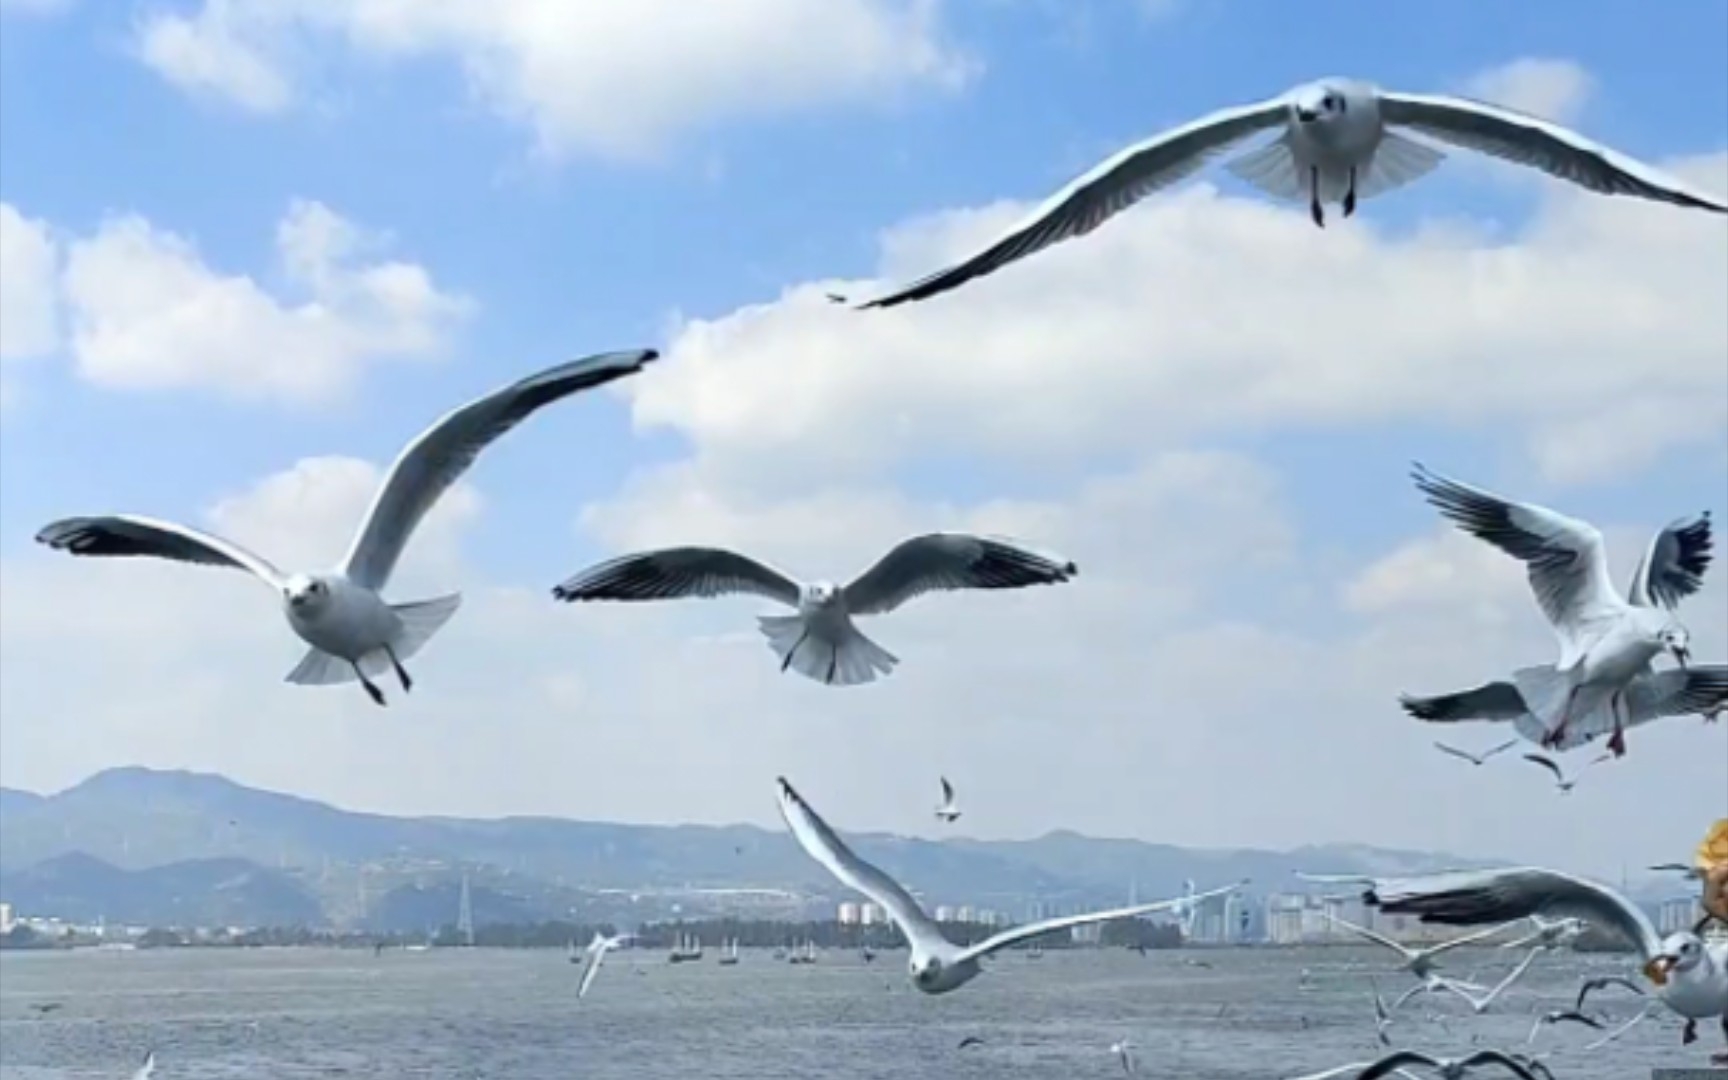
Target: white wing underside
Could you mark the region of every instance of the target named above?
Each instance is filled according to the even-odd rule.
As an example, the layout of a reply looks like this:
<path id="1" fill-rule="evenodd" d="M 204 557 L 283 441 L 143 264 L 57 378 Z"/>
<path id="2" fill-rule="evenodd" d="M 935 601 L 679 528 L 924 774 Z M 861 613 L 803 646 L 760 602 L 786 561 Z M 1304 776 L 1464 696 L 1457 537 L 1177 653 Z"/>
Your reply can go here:
<path id="1" fill-rule="evenodd" d="M 1386 132 L 1369 165 L 1358 172 L 1356 190 L 1358 199 L 1366 200 L 1410 184 L 1433 171 L 1446 157 L 1442 151 L 1392 132 Z M 1265 195 L 1282 201 L 1306 203 L 1311 197 L 1311 177 L 1303 175 L 1286 135 L 1226 163 L 1226 170 Z M 1337 202 L 1344 195 L 1341 177 L 1322 177 L 1322 201 Z"/>
<path id="2" fill-rule="evenodd" d="M 1240 886 L 1232 885 L 1202 893 L 1145 904 L 1050 919 L 1015 927 L 993 936 L 978 944 L 969 947 L 959 954 L 955 962 L 960 962 L 981 957 L 1021 941 L 1071 927 L 1142 916 L 1170 910 L 1188 904 L 1197 906 L 1205 901 L 1235 892 Z"/>

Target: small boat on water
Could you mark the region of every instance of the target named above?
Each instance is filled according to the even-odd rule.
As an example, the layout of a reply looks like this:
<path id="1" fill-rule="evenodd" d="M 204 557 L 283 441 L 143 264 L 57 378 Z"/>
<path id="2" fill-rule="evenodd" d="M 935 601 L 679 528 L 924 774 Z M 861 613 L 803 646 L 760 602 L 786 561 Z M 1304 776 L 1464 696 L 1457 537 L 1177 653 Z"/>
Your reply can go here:
<path id="1" fill-rule="evenodd" d="M 676 963 L 698 961 L 703 957 L 703 950 L 699 938 L 694 935 L 686 936 L 681 933 L 668 958 L 670 963 Z"/>
<path id="2" fill-rule="evenodd" d="M 723 966 L 731 966 L 739 963 L 738 942 L 734 937 L 729 943 L 723 944 L 718 960 L 719 964 Z"/>
<path id="3" fill-rule="evenodd" d="M 861 949 L 860 953 L 862 960 L 866 963 L 873 963 L 876 957 L 876 952 L 868 945 L 864 945 Z"/>
<path id="4" fill-rule="evenodd" d="M 578 947 L 574 938 L 571 938 L 568 943 L 568 953 L 567 958 L 569 963 L 575 965 L 580 965 L 583 961 L 582 954 Z"/>
<path id="5" fill-rule="evenodd" d="M 1025 958 L 1028 960 L 1041 960 L 1044 954 L 1041 945 L 1034 944 L 1025 949 Z"/>

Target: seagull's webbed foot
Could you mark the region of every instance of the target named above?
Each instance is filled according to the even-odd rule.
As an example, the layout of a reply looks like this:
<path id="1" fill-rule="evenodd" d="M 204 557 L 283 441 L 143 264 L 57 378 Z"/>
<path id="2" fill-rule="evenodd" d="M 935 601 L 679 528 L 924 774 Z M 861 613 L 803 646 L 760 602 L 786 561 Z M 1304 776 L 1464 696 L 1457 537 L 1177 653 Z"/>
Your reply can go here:
<path id="1" fill-rule="evenodd" d="M 399 660 L 391 646 L 385 645 L 384 650 L 389 659 L 402 687 L 405 692 L 411 692 L 413 681 Z"/>
<path id="2" fill-rule="evenodd" d="M 357 662 L 353 667 L 355 674 L 369 697 L 377 706 L 386 706 L 386 700 L 383 693 L 361 670 Z"/>
<path id="3" fill-rule="evenodd" d="M 1617 758 L 1624 756 L 1626 752 L 1623 729 L 1617 724 L 1609 740 L 1606 745 L 1608 750 Z"/>
<path id="4" fill-rule="evenodd" d="M 1689 1045 L 1697 1039 L 1697 1023 L 1695 1019 L 1688 1019 L 1683 1029 L 1682 1036 L 1682 1045 Z"/>
<path id="5" fill-rule="evenodd" d="M 1342 202 L 1343 217 L 1347 218 L 1351 217 L 1355 210 L 1357 202 L 1356 186 L 1357 182 L 1357 169 L 1353 166 L 1350 170 L 1348 187 Z"/>

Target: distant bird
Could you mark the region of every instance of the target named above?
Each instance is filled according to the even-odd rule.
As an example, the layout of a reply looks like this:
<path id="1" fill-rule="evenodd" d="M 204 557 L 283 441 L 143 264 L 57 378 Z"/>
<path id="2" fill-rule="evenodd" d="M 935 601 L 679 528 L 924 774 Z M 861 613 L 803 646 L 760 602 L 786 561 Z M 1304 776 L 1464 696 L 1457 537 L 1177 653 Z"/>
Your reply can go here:
<path id="1" fill-rule="evenodd" d="M 1229 172 L 1274 199 L 1306 202 L 1314 224 L 1324 227 L 1323 203 L 1338 203 L 1348 218 L 1359 201 L 1397 189 L 1430 173 L 1446 156 L 1440 150 L 1392 129 L 1396 128 L 1542 171 L 1603 195 L 1625 195 L 1718 212 L 1728 211 L 1728 204 L 1559 125 L 1506 108 L 1457 97 L 1389 92 L 1354 79 L 1329 78 L 1305 84 L 1265 101 L 1216 111 L 1122 150 L 1067 185 L 983 251 L 861 307 L 886 307 L 939 295 L 1059 243 L 1088 234 L 1140 200 L 1186 179 L 1251 136 L 1277 130 L 1276 139 L 1227 163 Z"/>
<path id="2" fill-rule="evenodd" d="M 756 593 L 794 608 L 795 615 L 758 617 L 761 630 L 786 669 L 829 685 L 858 685 L 888 674 L 899 660 L 854 627 L 853 616 L 887 614 L 918 595 L 935 590 L 1001 589 L 1067 582 L 1078 572 L 1073 561 L 1034 552 L 1007 540 L 953 533 L 931 533 L 903 541 L 864 574 L 843 588 L 830 583 L 800 584 L 764 564 L 731 551 L 697 547 L 664 549 L 614 558 L 579 573 L 553 589 L 555 598 L 565 601 L 611 600 L 642 601 L 686 597 L 711 597 L 729 593 Z"/>
<path id="3" fill-rule="evenodd" d="M 1134 1045 L 1129 1039 L 1123 1039 L 1112 1044 L 1110 1051 L 1118 1059 L 1126 1075 L 1136 1075 L 1138 1071 Z"/>
<path id="4" fill-rule="evenodd" d="M 1643 987 L 1629 979 L 1619 975 L 1608 975 L 1589 978 L 1582 983 L 1574 1006 L 1574 1010 L 1582 1010 L 1589 995 L 1597 991 L 1611 987 L 1618 987 L 1626 989 L 1639 996 L 1647 996 Z"/>
<path id="5" fill-rule="evenodd" d="M 963 1050 L 971 1046 L 978 1046 L 983 1045 L 983 1040 L 975 1036 L 967 1036 L 959 1043 L 957 1049 Z"/>
<path id="6" fill-rule="evenodd" d="M 1474 1014 L 1480 1015 L 1487 1011 L 1502 992 L 1523 976 L 1535 959 L 1545 950 L 1541 946 L 1532 948 L 1522 961 L 1506 976 L 1483 996 L 1478 997 L 1461 985 L 1450 980 L 1442 980 L 1444 988 L 1458 995 L 1470 1006 Z"/>
<path id="7" fill-rule="evenodd" d="M 1426 923 L 1475 925 L 1537 914 L 1578 917 L 1615 932 L 1632 943 L 1644 959 L 1643 973 L 1657 988 L 1657 998 L 1686 1020 L 1683 1042 L 1695 1041 L 1697 1020 L 1718 1018 L 1728 1040 L 1728 942 L 1707 945 L 1695 932 L 1680 931 L 1661 937 L 1642 908 L 1612 889 L 1551 870 L 1527 867 L 1496 870 L 1461 871 L 1415 878 L 1379 880 L 1363 894 L 1364 902 L 1388 914 L 1418 915 Z M 1654 1005 L 1653 1001 L 1632 1023 L 1640 1021 Z M 1584 992 L 1576 1006 L 1582 1010 Z"/>
<path id="8" fill-rule="evenodd" d="M 153 1049 L 147 1051 L 145 1056 L 140 1066 L 133 1074 L 132 1080 L 149 1080 L 155 1070 L 155 1059 Z"/>
<path id="9" fill-rule="evenodd" d="M 623 933 L 608 938 L 597 930 L 586 949 L 586 962 L 578 988 L 577 994 L 578 1000 L 585 996 L 602 966 L 606 955 L 634 938 L 635 934 Z"/>
<path id="10" fill-rule="evenodd" d="M 1584 921 L 1577 918 L 1566 918 L 1549 921 L 1536 914 L 1528 919 L 1535 931 L 1531 935 L 1501 944 L 1501 949 L 1517 949 L 1528 945 L 1545 949 L 1555 948 L 1568 944 L 1583 934 L 1586 928 Z"/>
<path id="11" fill-rule="evenodd" d="M 779 809 L 793 836 L 805 852 L 840 881 L 882 907 L 906 939 L 910 950 L 909 971 L 915 988 L 927 994 L 942 994 L 959 988 L 981 973 L 981 959 L 1016 943 L 1075 926 L 1133 918 L 1169 909 L 1176 901 L 1165 901 L 1044 920 L 1004 930 L 977 944 L 962 948 L 949 941 L 906 890 L 881 870 L 855 855 L 783 777 L 778 780 Z M 1206 898 L 1231 894 L 1242 886 L 1232 885 L 1202 895 Z"/>
<path id="12" fill-rule="evenodd" d="M 1690 880 L 1704 880 L 1707 875 L 1706 871 L 1696 866 L 1676 863 L 1666 863 L 1649 866 L 1649 870 L 1655 872 L 1675 872 Z"/>
<path id="13" fill-rule="evenodd" d="M 63 1007 L 63 1003 L 57 1002 L 35 1003 L 30 1007 L 39 1014 L 44 1015 L 57 1011 Z"/>
<path id="14" fill-rule="evenodd" d="M 1327 912 L 1324 916 L 1332 923 L 1367 941 L 1381 946 L 1398 954 L 1403 959 L 1399 967 L 1424 981 L 1438 969 L 1436 958 L 1447 951 L 1488 938 L 1504 929 L 1504 925 L 1459 937 L 1421 948 L 1412 948 L 1375 931 L 1336 917 Z"/>
<path id="15" fill-rule="evenodd" d="M 1437 741 L 1433 745 L 1443 752 L 1467 761 L 1476 766 L 1481 766 L 1489 759 L 1516 745 L 1517 740 L 1510 740 L 1478 755 L 1474 755 L 1462 750 Z"/>
<path id="16" fill-rule="evenodd" d="M 1610 580 L 1603 537 L 1595 527 L 1534 504 L 1518 503 L 1430 472 L 1417 463 L 1413 475 L 1417 487 L 1447 520 L 1526 564 L 1531 589 L 1559 639 L 1561 656 L 1554 668 L 1527 668 L 1515 673 L 1514 682 L 1528 710 L 1545 725 L 1544 747 L 1555 748 L 1565 737 L 1569 723 L 1586 718 L 1605 704 L 1614 725 L 1608 747 L 1617 757 L 1625 752 L 1623 730 L 1630 717 L 1625 695 L 1633 678 L 1650 672 L 1650 661 L 1666 650 L 1683 669 L 1690 661 L 1689 632 L 1671 614 L 1679 601 L 1701 589 L 1713 542 L 1709 514 L 1672 523 L 1657 534 L 1635 571 L 1625 600 L 1616 592 Z"/>
<path id="17" fill-rule="evenodd" d="M 961 817 L 961 812 L 956 805 L 953 788 L 946 777 L 940 778 L 943 801 L 934 812 L 936 818 L 946 823 L 951 823 Z"/>
<path id="18" fill-rule="evenodd" d="M 396 459 L 341 567 L 331 572 L 287 574 L 235 543 L 186 526 L 130 514 L 60 519 L 39 531 L 37 541 L 74 555 L 112 557 L 145 556 L 249 571 L 278 593 L 290 628 L 312 648 L 286 680 L 301 685 L 332 685 L 358 680 L 375 703 L 385 705 L 384 694 L 368 677 L 393 670 L 405 692 L 413 683 L 403 666 L 458 610 L 460 593 L 404 604 L 389 604 L 379 596 L 416 526 L 447 489 L 467 471 L 482 450 L 534 412 L 561 399 L 635 373 L 659 355 L 650 349 L 597 355 L 540 371 L 446 414 L 414 440 Z"/>
<path id="19" fill-rule="evenodd" d="M 1524 754 L 1524 759 L 1547 769 L 1555 776 L 1557 790 L 1563 794 L 1569 793 L 1582 777 L 1584 771 L 1605 761 L 1612 760 L 1614 756 L 1612 753 L 1604 753 L 1592 759 L 1578 775 L 1568 778 L 1557 763 L 1545 756 L 1537 754 Z"/>
<path id="20" fill-rule="evenodd" d="M 1393 1016 L 1378 989 L 1377 981 L 1371 975 L 1370 979 L 1373 997 L 1376 1036 L 1381 1045 L 1389 1048 L 1391 1043 L 1386 1031 L 1392 1022 Z"/>
<path id="21" fill-rule="evenodd" d="M 1617 719 L 1612 710 L 1599 707 L 1586 716 L 1574 717 L 1559 740 L 1550 740 L 1543 722 L 1530 713 L 1514 682 L 1495 681 L 1467 691 L 1430 697 L 1401 696 L 1400 705 L 1414 718 L 1428 722 L 1449 723 L 1464 721 L 1511 722 L 1521 738 L 1562 751 L 1574 749 L 1612 732 Z M 1622 693 L 1625 716 L 1618 719 L 1625 730 L 1667 717 L 1697 714 L 1711 721 L 1728 705 L 1728 665 L 1692 665 L 1687 668 L 1634 675 Z M 1544 682 L 1556 677 L 1552 664 L 1526 669 L 1522 674 L 1526 681 Z"/>
<path id="22" fill-rule="evenodd" d="M 1196 958 L 1184 958 L 1182 962 L 1184 966 L 1205 969 L 1212 969 L 1214 965 L 1209 962 Z"/>
<path id="23" fill-rule="evenodd" d="M 1600 1031 L 1604 1026 L 1598 1019 L 1574 1009 L 1572 1010 L 1553 1010 L 1540 1014 L 1530 1029 L 1527 1044 L 1534 1042 L 1537 1034 L 1545 1026 L 1550 1026 L 1562 1023 L 1576 1023 Z"/>
<path id="24" fill-rule="evenodd" d="M 1463 1058 L 1437 1058 L 1421 1052 L 1406 1049 L 1394 1052 L 1374 1062 L 1359 1062 L 1308 1075 L 1294 1080 L 1324 1080 L 1354 1074 L 1355 1080 L 1376 1080 L 1396 1074 L 1402 1077 L 1414 1077 L 1407 1067 L 1420 1066 L 1434 1070 L 1441 1080 L 1464 1080 L 1468 1073 L 1487 1065 L 1497 1065 L 1521 1080 L 1552 1080 L 1552 1075 L 1544 1066 L 1532 1059 L 1491 1049 L 1479 1050 Z"/>
<path id="25" fill-rule="evenodd" d="M 829 302 L 836 304 L 845 304 L 849 301 L 842 295 L 830 292 L 825 294 Z"/>

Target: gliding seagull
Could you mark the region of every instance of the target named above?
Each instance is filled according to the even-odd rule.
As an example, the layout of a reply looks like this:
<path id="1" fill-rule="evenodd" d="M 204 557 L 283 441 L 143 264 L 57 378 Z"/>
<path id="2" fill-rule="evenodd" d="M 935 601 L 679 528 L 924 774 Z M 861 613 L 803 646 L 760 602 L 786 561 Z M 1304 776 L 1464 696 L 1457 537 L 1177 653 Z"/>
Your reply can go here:
<path id="1" fill-rule="evenodd" d="M 584 997 L 597 975 L 607 954 L 634 938 L 634 934 L 622 933 L 612 937 L 608 937 L 596 931 L 585 951 L 587 961 L 578 987 L 577 996 L 578 1000 Z"/>
<path id="2" fill-rule="evenodd" d="M 1531 949 L 1522 962 L 1482 997 L 1475 997 L 1461 984 L 1448 979 L 1441 979 L 1443 987 L 1463 998 L 1470 1006 L 1476 1015 L 1480 1015 L 1488 1009 L 1503 991 L 1524 974 L 1531 964 L 1544 949 L 1538 946 Z"/>
<path id="3" fill-rule="evenodd" d="M 931 533 L 903 541 L 867 571 L 844 588 L 825 582 L 803 586 L 760 562 L 730 551 L 697 547 L 670 548 L 614 558 L 574 575 L 552 591 L 562 601 L 597 600 L 644 601 L 683 597 L 712 597 L 728 593 L 756 593 L 796 609 L 796 615 L 759 617 L 759 627 L 787 669 L 828 685 L 864 685 L 889 672 L 900 661 L 857 629 L 852 616 L 887 613 L 927 591 L 971 589 L 1004 589 L 1067 582 L 1078 572 L 1074 562 L 1034 552 L 1009 541 L 957 533 Z"/>
<path id="4" fill-rule="evenodd" d="M 1392 129 L 1398 128 L 1549 173 L 1602 195 L 1625 195 L 1718 212 L 1728 212 L 1728 203 L 1556 124 L 1501 107 L 1457 97 L 1395 93 L 1356 80 L 1327 77 L 1259 103 L 1220 110 L 1120 151 L 1065 187 L 982 252 L 867 304 L 863 308 L 887 307 L 944 293 L 1060 242 L 1083 236 L 1149 195 L 1184 180 L 1250 136 L 1277 129 L 1278 138 L 1226 164 L 1231 173 L 1275 199 L 1307 201 L 1314 224 L 1324 227 L 1324 203 L 1338 203 L 1349 218 L 1359 198 L 1372 198 L 1421 178 L 1441 163 L 1445 153 Z"/>
<path id="5" fill-rule="evenodd" d="M 1478 755 L 1474 755 L 1462 750 L 1437 741 L 1434 743 L 1435 747 L 1443 752 L 1467 761 L 1476 766 L 1481 766 L 1489 759 L 1516 745 L 1517 740 L 1510 740 Z"/>
<path id="6" fill-rule="evenodd" d="M 1606 752 L 1592 759 L 1578 775 L 1568 778 L 1558 764 L 1548 757 L 1537 754 L 1524 754 L 1524 759 L 1545 768 L 1555 776 L 1557 789 L 1562 795 L 1570 792 L 1582 777 L 1583 772 L 1596 765 L 1613 759 L 1614 755 L 1610 752 Z"/>
<path id="7" fill-rule="evenodd" d="M 1178 902 L 1171 900 L 1044 920 L 1005 930 L 980 943 L 962 948 L 949 941 L 908 892 L 880 869 L 858 857 L 782 777 L 778 780 L 779 811 L 799 845 L 834 877 L 882 907 L 906 939 L 910 949 L 909 972 L 916 989 L 932 995 L 954 991 L 982 973 L 980 960 L 1012 944 L 1074 926 L 1133 918 L 1169 909 Z M 1195 900 L 1227 895 L 1241 888 L 1238 884 L 1198 895 Z"/>
<path id="8" fill-rule="evenodd" d="M 301 685 L 332 685 L 358 680 L 375 703 L 385 705 L 384 695 L 368 676 L 393 670 L 405 692 L 413 685 L 403 665 L 444 625 L 460 604 L 459 592 L 420 602 L 389 604 L 379 596 L 416 526 L 441 496 L 466 471 L 483 449 L 537 410 L 573 394 L 634 374 L 659 354 L 647 349 L 597 355 L 547 369 L 497 390 L 443 416 L 402 451 L 379 490 L 341 568 L 325 573 L 289 575 L 237 544 L 182 525 L 129 514 L 61 519 L 43 527 L 35 539 L 53 548 L 81 556 L 145 556 L 249 571 L 279 594 L 290 628 L 312 648 L 286 679 Z"/>
<path id="9" fill-rule="evenodd" d="M 943 802 L 934 811 L 935 816 L 940 820 L 946 823 L 951 823 L 961 817 L 961 812 L 956 806 L 953 788 L 945 777 L 941 777 L 940 781 L 943 795 Z"/>
<path id="10" fill-rule="evenodd" d="M 1484 1065 L 1499 1065 L 1521 1080 L 1552 1080 L 1552 1074 L 1543 1066 L 1534 1060 L 1493 1050 L 1479 1050 L 1462 1059 L 1438 1058 L 1413 1050 L 1399 1050 L 1374 1062 L 1358 1062 L 1301 1077 L 1294 1080 L 1328 1080 L 1355 1072 L 1355 1080 L 1377 1080 L 1395 1074 L 1408 1080 L 1416 1080 L 1416 1075 L 1408 1070 L 1407 1066 L 1424 1066 L 1437 1072 L 1441 1080 L 1463 1080 L 1469 1072 Z"/>
<path id="11" fill-rule="evenodd" d="M 1326 916 L 1329 921 L 1368 941 L 1392 950 L 1402 957 L 1401 969 L 1425 980 L 1437 970 L 1435 958 L 1447 951 L 1493 936 L 1511 922 L 1419 949 L 1414 949 L 1367 928 L 1336 917 L 1327 912 Z"/>

